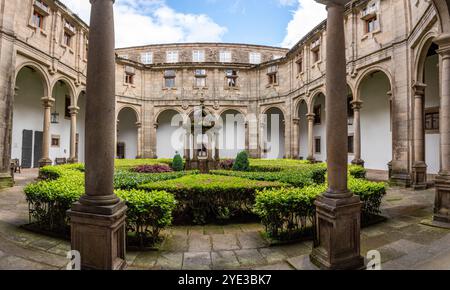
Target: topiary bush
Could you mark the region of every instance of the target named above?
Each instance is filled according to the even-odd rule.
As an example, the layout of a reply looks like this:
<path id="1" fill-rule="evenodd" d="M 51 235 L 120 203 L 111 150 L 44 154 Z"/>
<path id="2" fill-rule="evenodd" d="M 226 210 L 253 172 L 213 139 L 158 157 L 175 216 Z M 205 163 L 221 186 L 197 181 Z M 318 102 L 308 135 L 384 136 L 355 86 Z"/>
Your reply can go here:
<path id="1" fill-rule="evenodd" d="M 350 191 L 359 196 L 363 204 L 362 211 L 363 219 L 368 219 L 372 216 L 381 214 L 381 210 L 380 210 L 383 197 L 386 195 L 386 184 L 381 182 L 372 182 L 362 179 L 354 178 L 350 177 L 348 180 L 348 186 Z"/>
<path id="2" fill-rule="evenodd" d="M 116 192 L 117 196 L 125 202 L 128 208 L 127 211 L 126 226 L 128 234 L 128 244 L 137 245 L 141 248 L 143 248 L 147 245 L 152 245 L 161 241 L 160 234 L 162 229 L 172 224 L 172 212 L 176 206 L 176 202 L 174 196 L 164 191 L 155 191 L 149 192 L 137 190 L 117 190 Z"/>
<path id="3" fill-rule="evenodd" d="M 232 168 L 235 171 L 249 171 L 250 167 L 249 159 L 248 157 L 248 153 L 245 151 L 241 151 L 237 156 Z"/>
<path id="4" fill-rule="evenodd" d="M 171 165 L 173 170 L 179 172 L 179 171 L 183 171 L 184 169 L 183 159 L 182 159 L 181 155 L 177 153 L 175 156 L 174 156 L 172 165 Z"/>
<path id="5" fill-rule="evenodd" d="M 357 165 L 349 165 L 348 170 L 350 175 L 355 178 L 360 179 L 365 179 L 366 177 L 367 172 L 365 168 L 361 166 Z"/>
<path id="6" fill-rule="evenodd" d="M 254 203 L 256 191 L 268 188 L 280 188 L 287 185 L 279 182 L 256 181 L 235 177 L 211 175 L 190 175 L 171 180 L 157 182 L 153 182 L 139 186 L 139 188 L 150 192 L 156 190 L 163 190 L 171 193 L 175 195 L 178 205 L 174 215 L 178 223 L 185 223 L 204 224 L 208 222 L 224 222 L 236 217 L 240 217 L 247 216 L 252 213 L 252 208 Z"/>

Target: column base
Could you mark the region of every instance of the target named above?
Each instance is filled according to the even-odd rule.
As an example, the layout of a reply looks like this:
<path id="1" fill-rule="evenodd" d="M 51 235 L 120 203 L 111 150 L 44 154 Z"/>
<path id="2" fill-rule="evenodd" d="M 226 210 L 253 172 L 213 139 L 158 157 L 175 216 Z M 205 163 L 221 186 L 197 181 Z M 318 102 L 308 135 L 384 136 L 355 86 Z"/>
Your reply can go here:
<path id="1" fill-rule="evenodd" d="M 315 201 L 316 209 L 316 230 L 314 242 L 314 247 L 310 257 L 311 262 L 321 269 L 328 270 L 360 270 L 365 268 L 364 259 L 360 254 L 360 241 L 361 209 L 362 203 L 358 196 L 342 199 L 334 199 L 321 196 Z"/>
<path id="2" fill-rule="evenodd" d="M 359 166 L 364 167 L 365 163 L 365 161 L 361 159 L 356 159 L 352 160 L 351 164 L 354 165 L 355 165 Z"/>
<path id="3" fill-rule="evenodd" d="M 9 188 L 14 186 L 14 179 L 11 175 L 10 173 L 0 173 L 0 190 L 5 188 Z"/>
<path id="4" fill-rule="evenodd" d="M 409 173 L 404 171 L 396 171 L 393 169 L 392 169 L 390 174 L 391 174 L 389 182 L 391 185 L 396 186 L 402 187 L 406 188 L 411 186 L 411 177 Z"/>
<path id="5" fill-rule="evenodd" d="M 52 160 L 48 159 L 40 159 L 38 163 L 40 168 L 47 166 L 49 166 L 53 165 L 53 164 Z"/>
<path id="6" fill-rule="evenodd" d="M 412 168 L 412 187 L 416 190 L 423 190 L 427 189 L 427 165 L 423 162 L 415 162 Z"/>
<path id="7" fill-rule="evenodd" d="M 69 158 L 67 162 L 70 164 L 75 164 L 79 162 L 78 158 Z"/>
<path id="8" fill-rule="evenodd" d="M 446 172 L 442 172 L 436 177 L 435 182 L 436 192 L 434 214 L 433 221 L 442 224 L 448 224 L 450 227 L 450 173 Z"/>
<path id="9" fill-rule="evenodd" d="M 86 270 L 120 270 L 126 267 L 125 250 L 126 229 L 125 228 L 126 206 L 121 202 L 111 206 L 101 207 L 87 206 L 76 202 L 68 213 L 71 222 L 71 248 L 81 253 L 81 269 Z M 102 214 L 105 212 L 110 212 L 113 214 Z"/>

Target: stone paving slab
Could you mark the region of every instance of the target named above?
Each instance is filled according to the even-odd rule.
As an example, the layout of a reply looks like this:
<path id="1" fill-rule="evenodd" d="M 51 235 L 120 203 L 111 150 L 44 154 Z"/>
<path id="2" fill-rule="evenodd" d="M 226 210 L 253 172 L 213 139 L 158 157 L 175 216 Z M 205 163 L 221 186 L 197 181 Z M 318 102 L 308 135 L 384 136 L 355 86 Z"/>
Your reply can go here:
<path id="1" fill-rule="evenodd" d="M 267 264 L 267 263 L 263 256 L 255 249 L 242 249 L 244 250 L 239 250 L 235 251 L 235 253 L 241 266 L 245 267 L 250 266 L 255 266 Z"/>
<path id="2" fill-rule="evenodd" d="M 319 270 L 315 265 L 311 263 L 310 259 L 309 254 L 308 255 L 304 255 L 296 257 L 291 258 L 286 261 L 291 265 L 291 266 L 297 270 Z"/>
<path id="3" fill-rule="evenodd" d="M 235 250 L 237 250 L 241 249 L 240 248 L 236 235 L 230 234 L 215 234 L 211 236 L 212 242 L 212 247 L 213 251 Z"/>
<path id="4" fill-rule="evenodd" d="M 218 252 L 213 252 L 211 253 L 212 263 L 212 268 L 216 270 L 220 270 L 235 269 L 240 267 L 240 264 L 234 251 L 220 251 Z"/>
<path id="5" fill-rule="evenodd" d="M 182 269 L 185 270 L 210 270 L 212 266 L 211 252 L 199 252 L 191 253 L 189 252 L 184 254 L 183 266 Z"/>
<path id="6" fill-rule="evenodd" d="M 188 251 L 191 252 L 202 252 L 211 251 L 212 247 L 212 245 L 211 236 L 207 235 L 196 235 L 198 234 L 189 236 L 189 244 Z"/>

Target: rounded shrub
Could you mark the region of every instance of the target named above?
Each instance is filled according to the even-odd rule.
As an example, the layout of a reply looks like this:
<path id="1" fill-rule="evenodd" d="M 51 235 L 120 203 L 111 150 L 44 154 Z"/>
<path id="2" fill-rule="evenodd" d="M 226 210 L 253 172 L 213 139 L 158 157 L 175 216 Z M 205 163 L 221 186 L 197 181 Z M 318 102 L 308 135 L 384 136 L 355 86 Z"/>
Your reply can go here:
<path id="1" fill-rule="evenodd" d="M 182 159 L 181 155 L 177 153 L 174 157 L 173 160 L 172 165 L 172 169 L 175 171 L 183 171 L 184 169 L 183 159 Z"/>
<path id="2" fill-rule="evenodd" d="M 243 151 L 238 154 L 236 159 L 233 165 L 233 170 L 238 171 L 249 171 L 250 167 L 249 159 L 248 154 L 246 151 Z"/>

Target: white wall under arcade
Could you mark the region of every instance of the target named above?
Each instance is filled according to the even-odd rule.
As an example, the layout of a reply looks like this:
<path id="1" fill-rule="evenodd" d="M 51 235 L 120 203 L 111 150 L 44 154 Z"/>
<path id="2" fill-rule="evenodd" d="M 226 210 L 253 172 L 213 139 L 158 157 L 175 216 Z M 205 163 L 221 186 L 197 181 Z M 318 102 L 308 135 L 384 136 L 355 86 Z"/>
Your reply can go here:
<path id="1" fill-rule="evenodd" d="M 157 158 L 173 158 L 177 152 L 184 158 L 184 145 L 185 131 L 182 126 L 182 119 L 180 115 L 175 111 L 166 111 L 161 113 L 158 119 L 157 138 Z M 174 119 L 175 115 L 177 117 Z"/>
<path id="2" fill-rule="evenodd" d="M 361 152 L 362 158 L 365 162 L 366 169 L 383 170 L 388 170 L 387 165 L 392 159 L 392 135 L 391 128 L 390 105 L 387 94 L 390 89 L 390 83 L 385 73 L 377 72 L 366 77 L 360 87 L 360 94 L 362 102 L 361 117 Z"/>
<path id="3" fill-rule="evenodd" d="M 85 163 L 85 145 L 84 147 L 85 141 L 85 119 L 86 113 L 85 115 L 86 109 L 86 96 L 85 94 L 81 94 L 78 99 L 77 106 L 80 108 L 77 117 L 77 132 L 79 140 L 78 143 L 78 161 L 83 163 L 84 161 Z"/>
<path id="4" fill-rule="evenodd" d="M 119 143 L 125 143 L 125 159 L 135 159 L 138 153 L 137 150 L 138 135 L 137 132 L 137 120 L 135 112 L 129 108 L 125 108 L 120 111 L 118 116 L 117 141 Z"/>
<path id="5" fill-rule="evenodd" d="M 285 154 L 285 129 L 284 116 L 280 109 L 274 108 L 270 108 L 266 113 L 267 118 L 266 122 L 267 126 L 264 128 L 265 132 L 265 140 L 262 141 L 266 143 L 265 149 L 266 148 L 265 152 L 263 154 L 263 158 L 270 159 L 280 159 L 284 158 Z"/>
<path id="6" fill-rule="evenodd" d="M 439 63 L 438 55 L 432 55 L 426 59 L 425 66 L 425 84 L 427 85 L 425 91 L 425 110 L 432 108 L 437 108 L 440 106 L 439 93 L 439 76 L 438 61 Z M 425 161 L 428 167 L 426 171 L 430 174 L 437 174 L 440 169 L 439 145 L 440 141 L 440 137 L 439 132 L 426 132 L 425 139 L 425 150 L 426 152 Z"/>
<path id="7" fill-rule="evenodd" d="M 320 105 L 321 111 L 321 120 L 320 124 L 315 124 L 313 128 L 313 140 L 314 156 L 315 160 L 323 162 L 327 162 L 326 150 L 327 152 L 326 141 L 326 117 L 327 119 L 326 108 L 325 97 L 322 93 L 321 95 L 317 96 L 314 103 L 314 107 Z M 315 143 L 316 138 L 320 138 L 321 142 L 320 154 L 316 152 Z"/>
<path id="8" fill-rule="evenodd" d="M 240 152 L 245 150 L 245 117 L 238 112 L 232 110 L 224 112 L 221 117 L 221 127 L 219 131 L 219 154 L 220 158 L 224 158 L 235 159 Z"/>
<path id="9" fill-rule="evenodd" d="M 299 112 L 299 133 L 299 158 L 305 160 L 307 159 L 308 155 L 308 122 L 307 117 L 308 111 L 307 106 L 304 102 L 300 105 Z"/>

